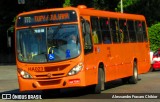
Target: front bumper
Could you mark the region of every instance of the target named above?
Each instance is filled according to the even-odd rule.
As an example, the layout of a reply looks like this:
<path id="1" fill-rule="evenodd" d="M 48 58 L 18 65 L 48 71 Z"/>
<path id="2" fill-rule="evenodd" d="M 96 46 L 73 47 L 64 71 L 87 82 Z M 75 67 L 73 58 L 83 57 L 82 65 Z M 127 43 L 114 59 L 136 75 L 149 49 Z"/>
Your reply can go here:
<path id="1" fill-rule="evenodd" d="M 81 71 L 77 74 L 72 76 L 68 76 L 59 78 L 49 79 L 23 79 L 19 74 L 18 72 L 18 76 L 19 86 L 20 91 L 38 90 L 53 89 L 67 88 L 72 87 L 81 87 L 85 86 L 85 77 L 84 73 L 85 75 L 84 71 Z"/>

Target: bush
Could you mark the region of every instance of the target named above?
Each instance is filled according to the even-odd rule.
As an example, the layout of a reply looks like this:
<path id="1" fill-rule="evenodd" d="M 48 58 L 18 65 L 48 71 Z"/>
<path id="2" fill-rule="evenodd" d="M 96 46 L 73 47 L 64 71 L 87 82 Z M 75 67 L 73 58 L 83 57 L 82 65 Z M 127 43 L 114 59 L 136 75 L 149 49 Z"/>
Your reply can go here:
<path id="1" fill-rule="evenodd" d="M 159 47 L 160 49 L 160 23 L 159 23 L 157 24 L 156 24 L 150 27 L 148 30 L 150 42 L 150 47 L 152 51 L 156 51 Z"/>

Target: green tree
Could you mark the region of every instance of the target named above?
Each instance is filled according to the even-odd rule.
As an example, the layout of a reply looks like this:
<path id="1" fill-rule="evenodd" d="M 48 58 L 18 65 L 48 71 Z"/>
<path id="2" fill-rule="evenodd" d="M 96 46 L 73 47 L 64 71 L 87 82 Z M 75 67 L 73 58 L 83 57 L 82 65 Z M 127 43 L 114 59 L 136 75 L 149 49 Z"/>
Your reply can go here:
<path id="1" fill-rule="evenodd" d="M 151 48 L 152 51 L 156 51 L 159 47 L 160 49 L 160 23 L 158 23 L 154 25 L 150 27 L 149 26 L 148 33 L 149 31 L 149 36 Z"/>
<path id="2" fill-rule="evenodd" d="M 63 7 L 67 7 L 72 6 L 71 1 L 69 0 L 65 0 L 65 3 L 64 1 Z"/>
<path id="3" fill-rule="evenodd" d="M 115 7 L 116 9 L 118 2 L 119 4 L 119 0 L 93 0 L 93 7 L 96 9 L 106 10 L 115 11 Z"/>
<path id="4" fill-rule="evenodd" d="M 122 0 L 123 4 L 123 9 L 125 9 L 135 4 L 135 2 L 136 4 L 138 0 Z M 119 2 L 117 6 L 117 8 L 115 8 L 115 11 L 120 12 L 121 8 L 121 4 L 120 0 L 119 1 Z"/>
<path id="5" fill-rule="evenodd" d="M 155 24 L 160 21 L 160 15 L 159 11 L 160 7 L 159 3 L 160 5 L 160 0 L 123 0 L 123 8 L 125 13 L 141 14 L 145 16 L 146 18 L 146 19 L 148 26 L 150 26 L 154 24 Z M 116 9 L 118 11 L 120 11 L 120 2 L 119 2 Z"/>

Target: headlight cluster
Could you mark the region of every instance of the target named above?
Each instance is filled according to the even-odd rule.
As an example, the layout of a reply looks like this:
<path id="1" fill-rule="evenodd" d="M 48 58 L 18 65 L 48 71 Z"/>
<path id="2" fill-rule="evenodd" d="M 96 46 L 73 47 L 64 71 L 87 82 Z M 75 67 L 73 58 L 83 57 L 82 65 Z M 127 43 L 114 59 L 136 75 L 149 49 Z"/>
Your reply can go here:
<path id="1" fill-rule="evenodd" d="M 25 79 L 31 79 L 32 77 L 30 74 L 23 70 L 18 68 L 18 71 L 21 76 Z"/>
<path id="2" fill-rule="evenodd" d="M 81 71 L 81 70 L 83 67 L 83 63 L 80 63 L 74 67 L 70 70 L 68 74 L 69 76 L 74 75 Z"/>

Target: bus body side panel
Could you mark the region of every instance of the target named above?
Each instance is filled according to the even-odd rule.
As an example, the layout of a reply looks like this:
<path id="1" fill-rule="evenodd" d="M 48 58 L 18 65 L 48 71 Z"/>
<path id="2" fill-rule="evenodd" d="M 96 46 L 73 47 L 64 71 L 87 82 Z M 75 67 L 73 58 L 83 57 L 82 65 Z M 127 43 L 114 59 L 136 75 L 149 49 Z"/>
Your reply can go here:
<path id="1" fill-rule="evenodd" d="M 97 69 L 97 62 L 96 58 L 93 58 L 94 54 L 92 53 L 85 55 L 84 59 L 85 67 L 84 66 L 85 70 L 85 82 L 87 86 L 90 85 L 97 84 L 98 80 L 97 75 L 98 74 Z"/>
<path id="2" fill-rule="evenodd" d="M 100 46 L 100 50 L 101 56 L 100 54 L 99 60 L 102 60 L 103 64 L 104 62 L 105 74 L 105 81 L 114 80 L 117 76 L 116 71 L 117 73 L 116 69 L 117 70 L 116 66 L 113 66 L 113 62 L 112 61 L 113 59 L 111 50 L 112 48 L 112 44 L 103 44 Z"/>
<path id="3" fill-rule="evenodd" d="M 111 52 L 110 56 L 109 60 L 110 59 L 107 63 L 110 63 L 110 67 L 108 66 L 110 68 L 106 68 L 111 70 L 106 70 L 107 72 L 107 81 L 113 80 L 129 76 L 133 75 L 132 74 L 132 51 L 128 51 L 132 49 L 129 49 L 127 44 L 112 44 L 110 48 L 110 52 Z M 115 71 L 115 75 L 114 76 L 113 74 L 111 79 L 109 78 L 108 77 L 108 76 L 112 76 L 110 75 L 108 75 L 109 74 L 111 73 L 109 72 L 113 70 L 113 67 Z M 128 53 L 126 55 L 126 52 L 130 52 Z"/>
<path id="4" fill-rule="evenodd" d="M 138 59 L 138 72 L 139 74 L 148 72 L 150 67 L 149 52 L 149 48 L 148 43 L 144 42 L 145 43 L 140 43 L 134 46 L 136 46 L 136 53 L 137 51 L 136 55 Z"/>
<path id="5" fill-rule="evenodd" d="M 97 58 L 96 54 L 93 54 L 95 59 L 97 59 L 97 63 L 101 60 L 104 64 L 106 79 L 106 81 L 108 81 L 126 77 L 134 75 L 133 74 L 133 65 L 134 59 L 137 59 L 138 70 L 138 74 L 147 72 L 149 67 L 148 58 L 148 54 L 147 56 L 149 50 L 148 49 L 149 47 L 145 46 L 147 45 L 143 43 L 143 44 L 135 42 L 136 43 L 123 43 L 107 44 L 109 45 L 105 44 L 94 45 L 94 46 L 98 46 L 100 49 L 100 53 L 98 57 Z M 81 14 L 84 15 L 101 17 L 105 17 L 122 19 L 143 20 L 145 19 L 144 16 L 135 15 L 129 14 L 124 14 L 107 12 L 91 10 L 87 9 L 79 9 Z M 90 57 L 86 58 L 86 60 Z M 97 64 L 96 67 L 98 66 Z"/>
<path id="6" fill-rule="evenodd" d="M 93 51 L 90 52 L 86 54 L 84 54 L 84 66 L 85 76 L 85 80 L 84 78 L 86 86 L 90 85 L 97 84 L 97 80 L 98 82 L 97 77 L 98 73 L 97 68 L 97 64 L 98 62 L 97 57 L 99 57 L 99 56 L 95 54 L 95 51 L 93 46 Z M 79 16 L 81 17 L 82 16 L 84 19 L 89 21 L 90 23 L 90 16 L 82 15 Z M 84 43 L 84 40 L 82 40 L 82 43 Z M 90 35 L 91 36 L 91 40 L 92 40 L 92 36 Z M 82 39 L 84 39 L 83 37 Z"/>

